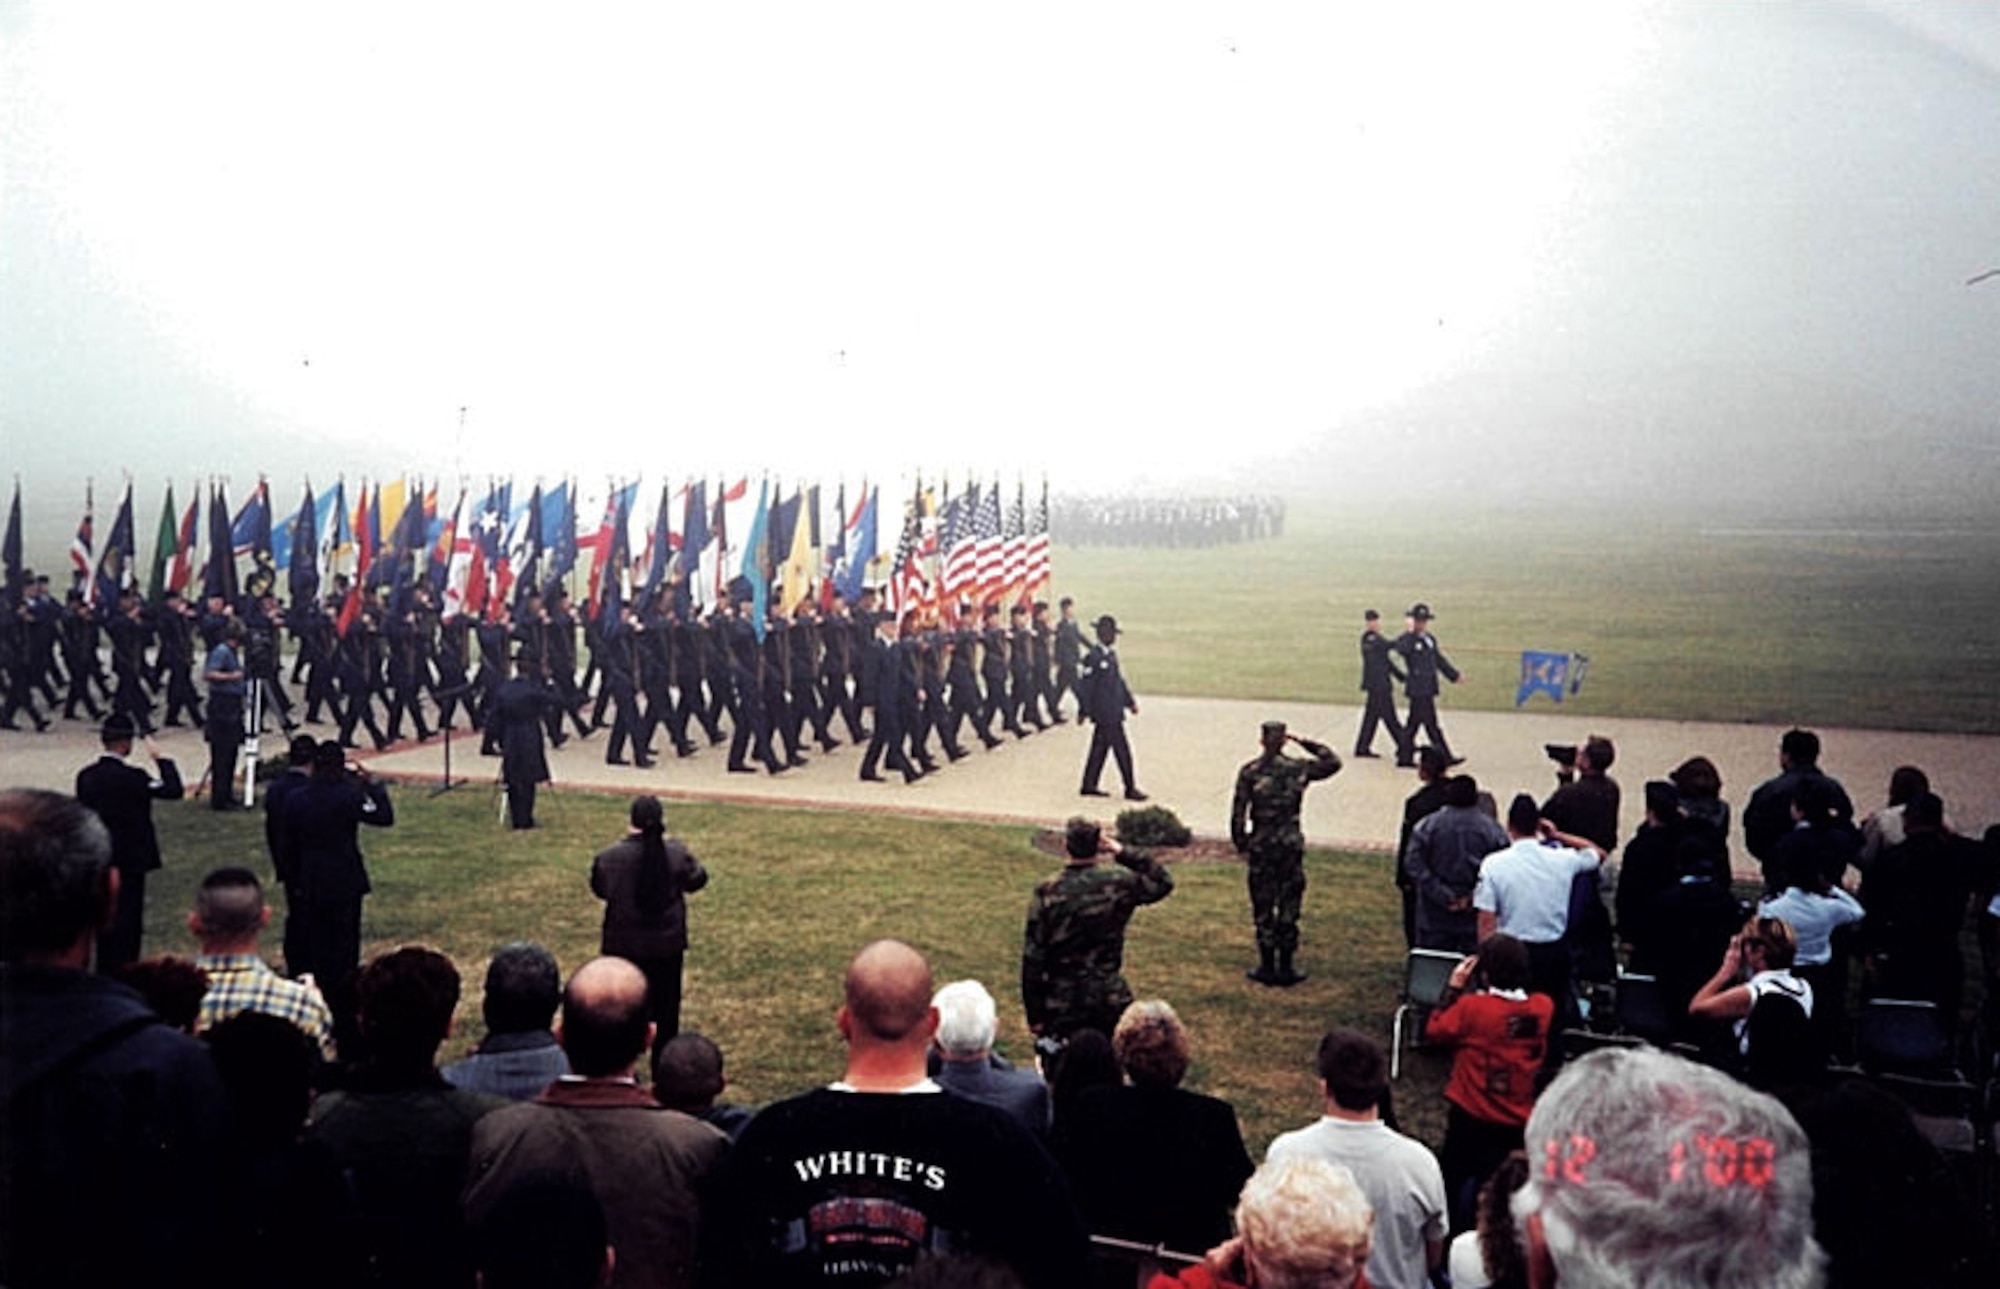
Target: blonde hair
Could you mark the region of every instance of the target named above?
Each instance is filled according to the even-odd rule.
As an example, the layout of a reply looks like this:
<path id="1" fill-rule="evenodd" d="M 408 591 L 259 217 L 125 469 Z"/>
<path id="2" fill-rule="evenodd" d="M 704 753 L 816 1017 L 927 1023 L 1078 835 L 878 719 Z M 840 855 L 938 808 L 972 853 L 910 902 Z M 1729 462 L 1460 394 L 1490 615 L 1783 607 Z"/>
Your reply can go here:
<path id="1" fill-rule="evenodd" d="M 1372 1248 L 1373 1210 L 1348 1168 L 1316 1158 L 1297 1158 L 1265 1163 L 1244 1185 L 1235 1218 L 1259 1289 L 1341 1289 L 1356 1280 Z"/>

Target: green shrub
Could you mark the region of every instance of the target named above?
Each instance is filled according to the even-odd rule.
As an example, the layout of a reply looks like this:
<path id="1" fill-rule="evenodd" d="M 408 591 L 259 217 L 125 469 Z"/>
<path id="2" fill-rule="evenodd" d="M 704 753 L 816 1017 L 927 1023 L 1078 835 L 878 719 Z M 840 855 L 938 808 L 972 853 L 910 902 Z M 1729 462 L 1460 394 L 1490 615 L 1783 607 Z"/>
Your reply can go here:
<path id="1" fill-rule="evenodd" d="M 1166 806 L 1152 805 L 1123 811 L 1116 818 L 1116 834 L 1122 844 L 1144 847 L 1185 847 L 1192 839 L 1191 830 Z"/>

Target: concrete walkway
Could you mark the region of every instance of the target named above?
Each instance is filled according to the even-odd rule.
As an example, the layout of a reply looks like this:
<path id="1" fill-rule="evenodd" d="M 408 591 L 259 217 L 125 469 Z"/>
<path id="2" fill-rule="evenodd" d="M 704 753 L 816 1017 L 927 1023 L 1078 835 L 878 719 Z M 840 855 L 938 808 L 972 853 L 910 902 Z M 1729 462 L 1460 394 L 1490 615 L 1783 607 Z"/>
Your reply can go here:
<path id="1" fill-rule="evenodd" d="M 665 757 L 650 769 L 605 766 L 603 733 L 550 754 L 555 790 L 576 789 L 806 807 L 874 809 L 945 818 L 1051 823 L 1081 812 L 1108 819 L 1124 808 L 1114 767 L 1106 766 L 1107 800 L 1081 798 L 1077 791 L 1089 730 L 1068 723 L 985 752 L 970 738 L 971 757 L 912 784 L 859 782 L 860 750 L 847 745 L 782 775 L 727 773 L 725 749 L 704 747 L 692 758 Z M 1396 841 L 1403 799 L 1416 788 L 1414 772 L 1395 769 L 1393 756 L 1363 761 L 1348 756 L 1360 712 L 1353 706 L 1142 697 L 1140 714 L 1127 721 L 1141 787 L 1203 836 L 1226 836 L 1235 769 L 1257 753 L 1259 722 L 1275 718 L 1334 747 L 1347 763 L 1340 774 L 1308 791 L 1304 822 L 1311 842 L 1344 847 L 1389 850 Z M 1547 704 L 1515 712 L 1444 712 L 1445 729 L 1473 775 L 1504 804 L 1518 790 L 1543 798 L 1555 785 L 1544 743 L 1579 743 L 1591 732 L 1610 736 L 1619 750 L 1613 774 L 1625 788 L 1622 826 L 1628 834 L 1642 816 L 1641 786 L 1697 752 L 1711 757 L 1724 775 L 1724 796 L 1739 810 L 1756 784 L 1775 773 L 1780 727 L 1648 720 L 1571 718 Z M 1861 813 L 1881 805 L 1892 769 L 1907 762 L 1924 768 L 1958 826 L 1973 836 L 2000 819 L 2000 737 L 1822 729 L 1824 769 L 1844 782 Z M 76 771 L 98 752 L 94 729 L 79 722 L 58 722 L 48 734 L 0 732 L 0 783 L 68 791 Z M 444 773 L 442 740 L 359 754 L 378 772 L 400 780 L 436 782 Z M 494 783 L 498 762 L 478 755 L 478 736 L 461 733 L 453 739 L 453 776 L 482 789 Z M 206 749 L 197 732 L 171 729 L 159 739 L 192 784 L 206 766 Z M 265 749 L 281 747 L 282 736 L 266 735 Z"/>

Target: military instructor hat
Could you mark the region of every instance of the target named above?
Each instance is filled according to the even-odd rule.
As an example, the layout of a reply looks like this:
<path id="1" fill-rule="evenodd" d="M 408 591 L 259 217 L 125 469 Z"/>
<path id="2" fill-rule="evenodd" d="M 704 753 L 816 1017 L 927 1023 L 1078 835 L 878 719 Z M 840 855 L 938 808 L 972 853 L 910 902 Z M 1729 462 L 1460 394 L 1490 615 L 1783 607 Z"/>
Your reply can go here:
<path id="1" fill-rule="evenodd" d="M 1409 610 L 1407 616 L 1413 619 L 1426 621 L 1435 619 L 1435 615 L 1429 605 L 1425 602 L 1417 602 Z"/>
<path id="2" fill-rule="evenodd" d="M 1099 630 L 1108 629 L 1114 634 L 1121 634 L 1120 629 L 1115 618 L 1110 614 L 1100 616 L 1093 624 L 1093 628 Z"/>

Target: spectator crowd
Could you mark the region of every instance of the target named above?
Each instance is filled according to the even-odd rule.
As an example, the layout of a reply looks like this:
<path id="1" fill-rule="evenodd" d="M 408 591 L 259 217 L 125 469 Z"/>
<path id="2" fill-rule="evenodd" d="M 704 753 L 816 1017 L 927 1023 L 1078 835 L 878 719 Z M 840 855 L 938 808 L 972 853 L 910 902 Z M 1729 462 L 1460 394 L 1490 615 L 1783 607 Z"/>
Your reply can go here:
<path id="1" fill-rule="evenodd" d="M 1794 729 L 1740 822 L 1763 889 L 1745 900 L 1732 882 L 1731 815 L 1712 764 L 1697 755 L 1645 789 L 1643 821 L 1627 836 L 1609 738 L 1578 747 L 1549 797 L 1498 802 L 1443 754 L 1423 754 L 1396 861 L 1410 949 L 1454 962 L 1415 1031 L 1450 1062 L 1442 1150 L 1401 1131 L 1392 1090 L 1395 1050 L 1342 1026 L 1298 1059 L 1318 1079 L 1322 1113 L 1251 1154 L 1228 1101 L 1184 1086 L 1196 1049 L 1176 1007 L 1122 977 L 1122 937 L 1133 910 L 1172 893 L 1168 871 L 1073 821 L 1065 873 L 1038 888 L 1023 951 L 1023 1006 L 1040 1039 L 1033 1061 L 996 1052 L 1001 1005 L 982 981 L 938 982 L 920 951 L 893 938 L 860 946 L 827 1009 L 843 1052 L 827 1083 L 758 1108 L 728 1103 L 723 1050 L 678 1024 L 686 903 L 707 878 L 648 797 L 633 803 L 631 836 L 596 858 L 592 886 L 605 901 L 605 953 L 564 972 L 541 945 L 512 943 L 484 963 L 483 1036 L 464 1060 L 439 1064 L 461 993 L 461 964 L 414 944 L 360 962 L 348 930 L 366 890 L 355 826 L 394 819 L 385 788 L 345 766 L 338 744 L 296 747 L 297 780 L 273 795 L 272 868 L 289 895 L 283 976 L 263 956 L 271 910 L 256 872 L 224 866 L 204 878 L 187 919 L 198 957 L 140 959 L 119 940 L 124 875 L 145 872 L 146 801 L 179 794 L 170 765 L 79 796 L 0 792 L 0 1150 L 0 1284 L 677 1285 L 1211 1286 L 1990 1285 L 2000 1274 L 1990 1224 L 1880 1070 L 1863 1020 L 1879 999 L 1920 1009 L 1943 1036 L 1938 1066 L 1889 1074 L 1991 1078 L 2000 865 L 1994 846 L 1958 836 L 1920 769 L 1898 769 L 1883 807 L 1864 816 L 1819 764 L 1818 739 Z M 1967 990 L 1960 939 L 1970 923 L 1982 952 L 1979 988 Z M 133 730 L 112 726 L 106 761 L 129 755 Z"/>

